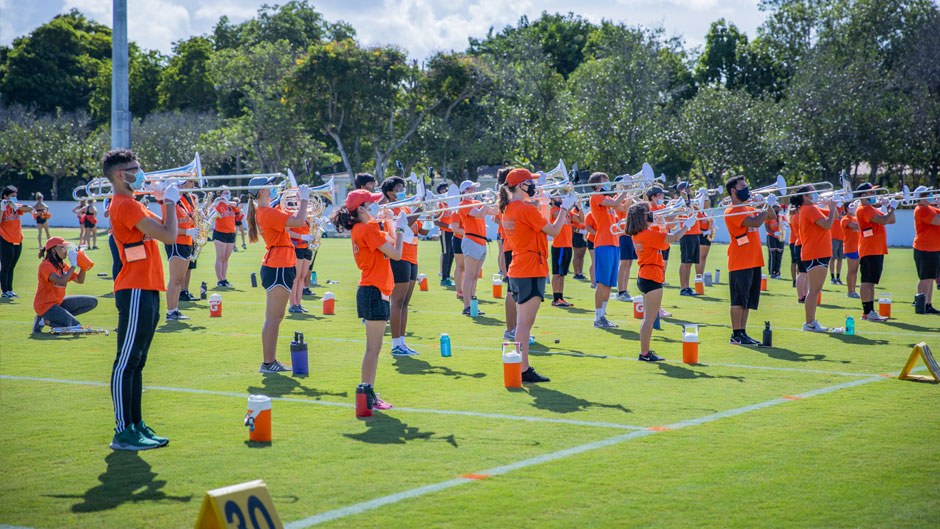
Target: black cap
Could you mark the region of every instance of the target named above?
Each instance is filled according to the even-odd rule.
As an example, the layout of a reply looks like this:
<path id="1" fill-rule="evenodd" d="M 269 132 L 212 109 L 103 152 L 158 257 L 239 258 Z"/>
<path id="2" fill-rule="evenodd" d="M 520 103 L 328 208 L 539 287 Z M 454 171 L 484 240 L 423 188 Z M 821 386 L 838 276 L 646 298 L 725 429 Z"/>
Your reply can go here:
<path id="1" fill-rule="evenodd" d="M 682 181 L 672 186 L 673 188 L 674 189 L 678 191 L 679 190 L 685 189 L 689 187 L 689 183 L 685 181 Z"/>
<path id="2" fill-rule="evenodd" d="M 867 191 L 876 189 L 880 186 L 875 186 L 868 182 L 865 182 L 857 186 L 856 191 Z"/>
<path id="3" fill-rule="evenodd" d="M 664 189 L 658 186 L 653 186 L 647 193 L 647 197 L 650 198 L 655 195 L 658 194 L 664 194 Z"/>

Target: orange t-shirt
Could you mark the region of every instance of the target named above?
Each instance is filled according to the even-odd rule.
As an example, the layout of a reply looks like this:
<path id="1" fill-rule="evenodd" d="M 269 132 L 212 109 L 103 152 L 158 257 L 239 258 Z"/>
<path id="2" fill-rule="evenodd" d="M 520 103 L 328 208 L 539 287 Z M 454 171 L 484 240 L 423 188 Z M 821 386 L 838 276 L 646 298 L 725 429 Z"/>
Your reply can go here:
<path id="1" fill-rule="evenodd" d="M 440 227 L 441 230 L 447 232 L 451 232 L 453 231 L 449 226 L 452 220 L 452 213 L 448 212 L 443 214 L 439 220 L 446 227 Z"/>
<path id="2" fill-rule="evenodd" d="M 844 246 L 843 250 L 845 254 L 858 252 L 858 245 L 860 237 L 860 232 L 857 228 L 853 230 L 847 225 L 850 223 L 856 223 L 857 221 L 855 217 L 847 214 L 840 219 L 840 224 L 843 230 L 844 236 Z"/>
<path id="3" fill-rule="evenodd" d="M 665 241 L 666 234 L 661 231 L 657 230 L 651 225 L 646 229 L 637 234 L 632 237 L 638 257 L 639 268 L 638 277 L 660 283 L 664 282 L 664 261 L 660 250 L 665 250 L 669 249 L 669 244 Z"/>
<path id="4" fill-rule="evenodd" d="M 860 257 L 871 255 L 887 255 L 886 232 L 884 225 L 871 222 L 872 217 L 882 214 L 869 204 L 863 204 L 858 207 L 856 214 L 857 222 L 861 231 L 861 235 L 859 243 L 859 253 Z"/>
<path id="5" fill-rule="evenodd" d="M 146 217 L 157 218 L 149 209 L 132 198 L 121 194 L 115 194 L 111 202 L 109 213 L 112 232 L 123 265 L 114 283 L 114 291 L 129 289 L 136 289 L 158 291 L 165 291 L 164 273 L 160 248 L 157 241 L 147 236 L 136 227 L 137 223 Z"/>
<path id="6" fill-rule="evenodd" d="M 463 208 L 459 210 L 460 223 L 464 231 L 464 237 L 469 237 L 473 241 L 483 245 L 487 245 L 486 232 L 487 234 L 485 218 L 481 217 L 475 217 L 470 215 L 470 211 L 482 204 L 480 201 L 462 201 L 461 204 L 474 204 L 477 206 Z"/>
<path id="7" fill-rule="evenodd" d="M 557 248 L 572 248 L 572 227 L 570 214 L 566 213 L 567 221 L 562 227 L 561 231 L 557 236 L 553 238 L 552 247 Z M 561 208 L 557 207 L 553 207 L 550 212 L 552 223 L 556 219 L 557 215 L 561 212 Z"/>
<path id="8" fill-rule="evenodd" d="M 701 229 L 700 225 L 701 221 L 697 222 L 695 222 L 692 227 L 688 230 L 686 231 L 685 235 L 700 235 L 701 233 Z"/>
<path id="9" fill-rule="evenodd" d="M 233 206 L 232 208 L 235 214 L 234 220 L 237 224 L 237 222 L 241 222 L 244 218 L 244 214 L 238 206 Z"/>
<path id="10" fill-rule="evenodd" d="M 580 211 L 577 206 L 573 206 L 570 211 L 569 218 L 571 222 L 571 227 L 573 231 L 579 231 L 584 229 L 584 224 L 576 221 L 574 215 L 578 214 Z"/>
<path id="11" fill-rule="evenodd" d="M 503 214 L 504 227 L 508 239 L 512 241 L 513 249 L 513 256 L 508 273 L 510 278 L 546 277 L 548 273 L 548 251 L 547 236 L 541 229 L 548 223 L 537 207 L 531 205 L 515 199 L 507 205 Z"/>
<path id="12" fill-rule="evenodd" d="M 401 260 L 418 265 L 417 259 L 418 246 L 416 241 L 412 243 L 403 243 Z M 396 216 L 403 212 L 408 215 L 410 215 L 411 211 L 410 207 L 405 206 L 398 208 L 393 208 L 391 212 Z M 394 221 L 385 221 L 385 233 L 395 233 Z M 410 228 L 417 238 L 420 222 L 416 222 Z"/>
<path id="13" fill-rule="evenodd" d="M 801 244 L 800 235 L 800 231 L 799 208 L 796 208 L 790 217 L 789 223 L 790 229 L 789 243 L 798 246 Z"/>
<path id="14" fill-rule="evenodd" d="M 310 233 L 310 228 L 308 224 L 301 225 L 303 226 L 289 228 L 288 231 L 297 234 L 306 235 Z M 308 248 L 308 244 L 306 240 L 292 237 L 289 238 L 293 246 L 298 249 L 304 249 Z"/>
<path id="15" fill-rule="evenodd" d="M 940 209 L 931 206 L 917 205 L 914 210 L 915 236 L 913 244 L 913 248 L 921 251 L 940 251 L 940 225 L 932 225 L 931 222 L 937 215 L 940 215 Z"/>
<path id="16" fill-rule="evenodd" d="M 725 209 L 725 223 L 731 239 L 727 250 L 728 260 L 728 271 L 734 271 L 762 267 L 764 263 L 761 243 L 759 236 L 759 227 L 746 227 L 741 224 L 749 215 L 742 214 L 732 215 L 731 214 L 745 211 L 750 212 L 757 212 L 754 208 L 746 206 L 736 206 Z"/>
<path id="17" fill-rule="evenodd" d="M 711 229 L 712 224 L 712 220 L 708 218 L 708 216 L 703 212 L 699 212 L 696 216 L 700 219 L 697 224 L 701 232 L 707 231 Z"/>
<path id="18" fill-rule="evenodd" d="M 227 204 L 223 203 L 218 203 L 215 208 L 218 213 L 214 227 L 215 230 L 221 233 L 236 233 L 235 222 L 235 210 Z"/>
<path id="19" fill-rule="evenodd" d="M 499 233 L 503 241 L 502 252 L 513 251 L 512 241 L 507 238 L 505 228 L 503 221 L 503 215 L 501 214 L 495 217 L 498 224 L 499 229 Z"/>
<path id="20" fill-rule="evenodd" d="M 585 229 L 590 228 L 595 231 L 597 230 L 597 225 L 592 212 L 588 212 L 585 218 Z M 587 239 L 589 242 L 594 243 L 597 236 L 589 231 L 588 230 Z"/>
<path id="21" fill-rule="evenodd" d="M 176 240 L 176 244 L 192 245 L 193 241 L 192 237 L 185 234 L 185 230 L 195 227 L 193 212 L 195 205 L 190 197 L 188 193 L 181 194 L 180 200 L 176 205 L 176 209 L 178 229 L 178 235 Z"/>
<path id="22" fill-rule="evenodd" d="M 394 287 L 394 280 L 389 260 L 379 248 L 388 241 L 383 233 L 376 224 L 360 222 L 354 225 L 351 231 L 352 250 L 357 267 L 361 270 L 361 277 L 358 286 L 375 286 L 386 296 L 390 295 Z"/>
<path id="23" fill-rule="evenodd" d="M 292 215 L 278 208 L 270 207 L 258 207 L 255 213 L 256 222 L 260 233 L 265 243 L 266 252 L 261 265 L 273 268 L 294 267 L 296 263 L 296 256 L 287 231 L 286 222 Z"/>
<path id="24" fill-rule="evenodd" d="M 38 271 L 38 285 L 34 300 L 34 310 L 36 314 L 41 316 L 53 306 L 61 304 L 65 296 L 66 287 L 57 285 L 50 280 L 50 275 L 54 273 L 61 275 L 68 271 L 68 267 L 58 268 L 51 262 L 45 258 L 40 265 Z M 76 270 L 69 279 L 69 281 L 74 281 L 78 274 Z"/>
<path id="25" fill-rule="evenodd" d="M 823 258 L 828 258 L 832 256 L 832 246 L 831 231 L 816 224 L 816 220 L 828 218 L 828 212 L 824 214 L 822 210 L 814 205 L 805 205 L 800 208 L 801 212 L 800 217 L 800 238 L 803 243 L 801 247 L 801 260 L 806 261 Z"/>
<path id="26" fill-rule="evenodd" d="M 767 236 L 779 239 L 780 235 L 779 231 L 780 231 L 779 221 L 777 217 L 773 217 L 773 218 L 766 220 L 764 224 Z"/>
<path id="27" fill-rule="evenodd" d="M 23 238 L 20 217 L 23 213 L 16 208 L 8 204 L 4 209 L 2 213 L 2 221 L 0 221 L 0 236 L 6 241 L 15 245 L 21 244 Z"/>
<path id="28" fill-rule="evenodd" d="M 840 240 L 844 241 L 844 237 L 845 237 L 841 222 L 839 221 L 835 221 L 832 226 L 830 230 L 831 234 L 831 239 L 836 240 Z M 838 209 L 839 213 L 841 213 L 845 210 Z"/>
<path id="29" fill-rule="evenodd" d="M 596 227 L 597 234 L 594 239 L 595 247 L 606 246 L 617 246 L 618 242 L 610 230 L 611 226 L 615 221 L 617 211 L 606 206 L 602 206 L 600 203 L 608 197 L 604 195 L 593 195 L 590 200 L 590 207 Z"/>

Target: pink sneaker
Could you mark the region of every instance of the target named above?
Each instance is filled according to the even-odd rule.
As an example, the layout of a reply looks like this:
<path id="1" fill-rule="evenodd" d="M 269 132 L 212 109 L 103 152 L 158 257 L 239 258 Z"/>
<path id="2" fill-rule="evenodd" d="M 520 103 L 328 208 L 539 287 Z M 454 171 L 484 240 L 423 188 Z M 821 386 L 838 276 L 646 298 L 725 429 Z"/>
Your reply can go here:
<path id="1" fill-rule="evenodd" d="M 457 292 L 456 297 L 458 299 L 463 299 L 463 293 L 461 292 Z"/>
<path id="2" fill-rule="evenodd" d="M 672 317 L 673 315 L 672 313 L 668 312 L 662 308 L 660 308 L 658 313 L 660 318 Z"/>
<path id="3" fill-rule="evenodd" d="M 375 400 L 373 405 L 373 409 L 380 410 L 386 410 L 393 409 L 393 405 L 384 401 L 379 398 L 378 394 L 375 395 Z"/>

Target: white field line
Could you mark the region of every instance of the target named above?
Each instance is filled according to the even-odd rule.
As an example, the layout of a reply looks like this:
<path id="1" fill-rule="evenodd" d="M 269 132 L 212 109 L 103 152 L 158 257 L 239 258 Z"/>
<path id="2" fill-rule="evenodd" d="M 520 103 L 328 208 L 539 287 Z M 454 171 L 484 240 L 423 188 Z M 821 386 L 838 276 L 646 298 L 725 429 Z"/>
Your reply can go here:
<path id="1" fill-rule="evenodd" d="M 476 412 L 469 411 L 395 407 L 394 410 L 403 412 L 478 417 L 491 419 L 568 424 L 581 426 L 635 430 L 645 430 L 645 427 L 607 422 L 581 421 L 570 419 L 565 419 Z M 143 386 L 148 390 L 235 397 L 245 399 L 249 394 L 244 393 L 185 388 L 158 386 Z M 0 379 L 7 380 L 41 382 L 102 387 L 109 387 L 108 383 L 88 381 L 0 375 Z M 337 407 L 354 408 L 354 403 L 272 396 L 272 400 Z"/>

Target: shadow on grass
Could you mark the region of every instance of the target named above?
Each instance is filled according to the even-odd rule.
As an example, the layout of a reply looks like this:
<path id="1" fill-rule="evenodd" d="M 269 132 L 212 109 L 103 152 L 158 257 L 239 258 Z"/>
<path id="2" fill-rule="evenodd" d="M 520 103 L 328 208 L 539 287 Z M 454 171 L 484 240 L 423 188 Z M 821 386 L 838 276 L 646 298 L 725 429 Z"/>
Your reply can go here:
<path id="1" fill-rule="evenodd" d="M 787 349 L 772 347 L 751 347 L 750 349 L 764 354 L 771 358 L 781 360 L 795 362 L 828 361 L 825 354 L 815 354 L 801 353 Z"/>
<path id="2" fill-rule="evenodd" d="M 435 432 L 423 432 L 418 428 L 409 426 L 398 419 L 381 413 L 376 413 L 370 418 L 365 419 L 365 423 L 368 429 L 363 432 L 354 434 L 344 433 L 345 437 L 359 441 L 374 444 L 405 444 L 410 441 L 419 440 L 429 441 L 434 440 L 444 440 L 456 448 L 458 444 L 454 435 L 439 437 L 435 438 Z"/>
<path id="3" fill-rule="evenodd" d="M 526 385 L 527 392 L 534 398 L 532 405 L 539 409 L 560 413 L 568 413 L 585 410 L 589 408 L 607 408 L 619 410 L 625 413 L 631 413 L 632 411 L 620 404 L 610 404 L 591 401 L 573 396 L 562 392 L 537 385 Z"/>
<path id="4" fill-rule="evenodd" d="M 259 394 L 271 397 L 278 396 L 304 396 L 313 398 L 317 400 L 324 396 L 347 397 L 348 392 L 331 392 L 318 390 L 304 386 L 298 378 L 287 374 L 273 373 L 264 373 L 262 380 L 263 387 L 250 386 L 245 389 L 251 394 Z"/>
<path id="5" fill-rule="evenodd" d="M 70 340 L 77 339 L 81 337 L 80 335 L 54 335 L 50 333 L 46 332 L 40 333 L 34 333 L 30 332 L 29 339 L 34 340 L 42 341 L 49 340 Z"/>
<path id="6" fill-rule="evenodd" d="M 265 448 L 273 446 L 271 441 L 261 442 L 263 441 L 255 441 L 247 440 L 243 443 L 249 448 Z"/>
<path id="7" fill-rule="evenodd" d="M 933 317 L 931 318 L 937 321 L 931 322 L 935 325 L 920 326 L 922 325 L 914 325 L 893 320 L 889 320 L 883 323 L 882 325 L 914 332 L 920 332 L 924 333 L 935 332 L 940 328 L 940 318 Z"/>
<path id="8" fill-rule="evenodd" d="M 197 331 L 206 329 L 206 326 L 191 325 L 185 321 L 174 320 L 176 321 L 165 322 L 158 328 L 157 332 L 173 332 L 182 330 Z"/>
<path id="9" fill-rule="evenodd" d="M 848 344 L 857 345 L 883 345 L 889 343 L 888 340 L 877 339 L 877 340 L 864 337 L 857 334 L 853 335 L 839 334 L 829 334 L 829 336 Z"/>
<path id="10" fill-rule="evenodd" d="M 319 320 L 324 318 L 322 316 L 318 316 L 312 312 L 307 313 L 288 313 L 285 315 L 285 319 L 290 320 Z"/>
<path id="11" fill-rule="evenodd" d="M 617 328 L 613 329 L 602 329 L 607 332 L 618 336 L 622 339 L 627 340 L 632 340 L 634 341 L 639 340 L 639 333 L 635 331 L 622 328 Z"/>
<path id="12" fill-rule="evenodd" d="M 126 503 L 172 501 L 184 503 L 192 501 L 192 495 L 184 496 L 169 496 L 161 490 L 168 482 L 165 480 L 155 480 L 158 474 L 152 471 L 151 466 L 135 452 L 121 451 L 114 451 L 104 458 L 108 468 L 97 477 L 101 483 L 89 489 L 83 495 L 48 495 L 55 498 L 82 499 L 79 503 L 72 505 L 71 511 L 77 513 L 87 513 L 114 509 Z"/>
<path id="13" fill-rule="evenodd" d="M 565 307 L 561 309 L 565 312 L 576 314 L 594 314 L 594 309 L 589 309 L 578 307 Z M 551 314 L 547 317 L 551 318 Z"/>
<path id="14" fill-rule="evenodd" d="M 656 374 L 666 376 L 671 378 L 682 379 L 696 379 L 700 378 L 723 379 L 728 379 L 735 380 L 742 383 L 746 378 L 740 376 L 720 375 L 711 375 L 706 372 L 693 369 L 681 365 L 662 362 L 656 362 L 655 364 L 662 372 Z"/>
<path id="15" fill-rule="evenodd" d="M 492 326 L 504 326 L 504 322 L 495 318 L 487 316 L 478 316 L 476 317 L 469 317 L 472 323 L 479 325 Z"/>
<path id="16" fill-rule="evenodd" d="M 463 377 L 480 378 L 487 376 L 484 372 L 472 373 L 457 371 L 445 366 L 433 365 L 429 362 L 412 357 L 394 357 L 394 365 L 399 373 L 409 375 L 440 375 L 459 379 Z"/>

